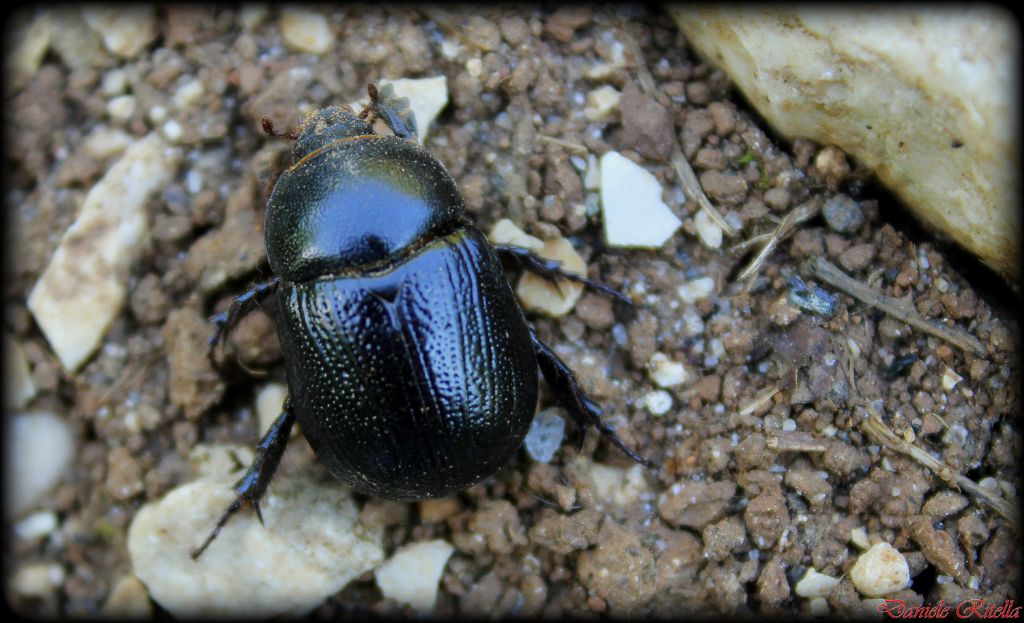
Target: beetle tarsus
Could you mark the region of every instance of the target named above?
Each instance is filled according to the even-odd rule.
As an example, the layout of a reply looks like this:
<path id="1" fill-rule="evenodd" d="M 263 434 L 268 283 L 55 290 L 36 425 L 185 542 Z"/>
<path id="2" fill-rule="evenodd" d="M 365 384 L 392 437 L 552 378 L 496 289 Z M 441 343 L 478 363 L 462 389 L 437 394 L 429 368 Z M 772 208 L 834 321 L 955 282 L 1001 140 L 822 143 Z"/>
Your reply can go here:
<path id="1" fill-rule="evenodd" d="M 269 281 L 258 285 L 233 299 L 227 310 L 214 315 L 210 317 L 210 322 L 215 325 L 215 329 L 208 341 L 208 349 L 207 356 L 214 369 L 223 372 L 222 368 L 218 362 L 215 355 L 217 346 L 222 345 L 228 335 L 241 319 L 256 308 L 266 297 L 275 292 L 280 283 L 279 277 L 275 277 Z"/>
<path id="2" fill-rule="evenodd" d="M 283 133 L 275 130 L 273 123 L 268 117 L 264 116 L 261 121 L 261 127 L 265 134 L 275 137 L 283 137 L 292 140 L 296 140 L 298 137 L 298 133 L 294 131 Z"/>
<path id="3" fill-rule="evenodd" d="M 602 418 L 602 411 L 598 404 L 586 396 L 570 368 L 546 345 L 538 339 L 531 329 L 531 336 L 534 344 L 539 367 L 546 381 L 578 425 L 583 429 L 588 424 L 592 425 L 614 445 L 633 460 L 650 468 L 656 467 L 654 463 L 644 458 L 623 442 Z"/>
<path id="4" fill-rule="evenodd" d="M 245 504 L 252 507 L 261 525 L 265 525 L 259 503 L 272 479 L 282 457 L 295 419 L 287 399 L 284 410 L 267 431 L 257 447 L 256 457 L 246 472 L 234 487 L 237 497 L 228 507 L 204 542 L 191 552 L 192 559 L 196 561 L 212 542 L 233 515 Z"/>
<path id="5" fill-rule="evenodd" d="M 536 256 L 528 249 L 522 247 L 507 245 L 495 246 L 499 257 L 514 261 L 524 269 L 557 284 L 557 280 L 562 279 L 578 283 L 623 302 L 632 305 L 632 300 L 625 294 L 607 285 L 577 274 L 568 272 L 562 269 L 559 262 L 552 260 L 546 260 Z"/>

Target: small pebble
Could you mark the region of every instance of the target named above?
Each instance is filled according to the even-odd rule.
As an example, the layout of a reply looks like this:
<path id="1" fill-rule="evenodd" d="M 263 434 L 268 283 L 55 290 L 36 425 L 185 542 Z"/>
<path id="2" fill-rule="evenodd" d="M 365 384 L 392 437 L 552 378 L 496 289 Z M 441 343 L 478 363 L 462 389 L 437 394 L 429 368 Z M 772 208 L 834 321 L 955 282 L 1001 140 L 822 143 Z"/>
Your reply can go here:
<path id="1" fill-rule="evenodd" d="M 91 7 L 82 9 L 82 15 L 88 25 L 102 36 L 104 45 L 109 51 L 123 59 L 130 59 L 136 56 L 158 36 L 157 17 L 153 6 L 137 6 L 113 7 Z"/>
<path id="2" fill-rule="evenodd" d="M 583 111 L 584 116 L 591 121 L 597 122 L 610 121 L 615 113 L 619 108 L 619 104 L 621 96 L 621 92 L 609 85 L 604 85 L 589 92 L 586 101 Z"/>
<path id="3" fill-rule="evenodd" d="M 4 409 L 9 410 L 17 410 L 29 403 L 36 393 L 36 388 L 32 380 L 27 360 L 19 343 L 5 329 L 3 333 L 4 379 Z"/>
<path id="4" fill-rule="evenodd" d="M 851 529 L 850 534 L 850 542 L 852 543 L 861 549 L 865 550 L 869 549 L 871 545 L 870 540 L 866 531 L 863 527 L 859 527 Z"/>
<path id="5" fill-rule="evenodd" d="M 374 576 L 383 596 L 402 604 L 406 604 L 421 613 L 427 613 L 434 609 L 440 581 L 447 562 L 454 550 L 453 546 L 445 540 L 436 540 L 407 544 L 396 550 L 392 556 L 375 570 Z"/>
<path id="6" fill-rule="evenodd" d="M 55 513 L 51 511 L 39 511 L 28 516 L 14 524 L 13 531 L 17 538 L 26 541 L 45 536 L 53 532 L 58 527 L 58 519 Z"/>
<path id="7" fill-rule="evenodd" d="M 134 575 L 121 577 L 114 586 L 102 607 L 100 613 L 104 618 L 113 619 L 130 619 L 135 620 L 148 619 L 152 617 L 152 608 L 146 586 Z"/>
<path id="8" fill-rule="evenodd" d="M 600 158 L 601 201 L 605 239 L 609 245 L 622 247 L 659 248 L 678 230 L 682 222 L 661 199 L 662 187 L 654 175 L 617 152 L 609 151 Z"/>
<path id="9" fill-rule="evenodd" d="M 809 606 L 811 615 L 817 617 L 829 616 L 830 612 L 827 599 L 823 597 L 817 597 L 812 599 Z"/>
<path id="10" fill-rule="evenodd" d="M 709 248 L 717 249 L 721 247 L 723 236 L 722 228 L 713 220 L 706 210 L 702 208 L 694 217 L 694 226 L 702 243 Z"/>
<path id="11" fill-rule="evenodd" d="M 366 526 L 357 520 L 358 510 L 348 491 L 334 484 L 320 485 L 305 477 L 276 476 L 260 503 L 265 525 L 261 525 L 253 512 L 237 512 L 197 562 L 189 554 L 206 536 L 234 498 L 233 486 L 240 472 L 207 478 L 175 488 L 158 501 L 143 505 L 129 527 L 127 547 L 135 573 L 146 584 L 153 599 L 177 618 L 230 616 L 247 617 L 300 616 L 309 612 L 358 576 L 376 567 L 383 559 L 382 528 Z"/>
<path id="12" fill-rule="evenodd" d="M 11 78 L 12 88 L 17 89 L 29 81 L 36 73 L 49 47 L 53 30 L 51 19 L 48 12 L 41 12 L 33 18 L 30 24 L 21 31 L 7 57 Z"/>
<path id="13" fill-rule="evenodd" d="M 203 83 L 198 79 L 193 79 L 178 87 L 175 92 L 172 101 L 175 107 L 180 110 L 185 110 L 197 103 L 204 93 Z"/>
<path id="14" fill-rule="evenodd" d="M 671 394 L 662 390 L 655 390 L 645 395 L 643 399 L 644 404 L 649 413 L 656 416 L 662 416 L 671 409 L 673 402 Z"/>
<path id="15" fill-rule="evenodd" d="M 5 517 L 10 520 L 18 517 L 31 508 L 55 486 L 72 461 L 74 448 L 74 437 L 69 425 L 63 418 L 48 412 L 38 412 L 11 416 L 6 438 L 6 471 L 5 475 L 6 495 Z"/>
<path id="16" fill-rule="evenodd" d="M 10 580 L 10 588 L 23 597 L 41 599 L 48 599 L 54 596 L 54 591 L 58 585 L 63 584 L 65 575 L 62 568 L 57 564 L 34 563 L 19 569 Z"/>
<path id="17" fill-rule="evenodd" d="M 650 491 L 650 488 L 643 476 L 644 468 L 640 464 L 635 464 L 628 468 L 621 468 L 594 462 L 590 466 L 589 474 L 594 488 L 594 495 L 597 500 L 604 501 L 609 501 L 622 507 L 627 507 L 636 502 L 643 493 Z"/>
<path id="18" fill-rule="evenodd" d="M 552 317 L 563 316 L 571 311 L 582 294 L 583 290 L 582 284 L 564 280 L 553 281 L 526 271 L 520 278 L 516 288 L 516 295 L 522 305 L 527 311 L 540 313 Z M 566 238 L 557 237 L 547 240 L 536 253 L 540 258 L 558 261 L 561 269 L 567 272 L 585 276 L 587 272 L 586 263 Z"/>
<path id="19" fill-rule="evenodd" d="M 829 228 L 838 233 L 853 233 L 860 229 L 864 222 L 864 217 L 860 204 L 846 194 L 838 194 L 831 197 L 826 201 L 822 213 Z"/>
<path id="20" fill-rule="evenodd" d="M 711 277 L 702 277 L 690 281 L 684 284 L 677 289 L 677 293 L 680 299 L 685 303 L 692 303 L 710 296 L 715 292 L 715 280 Z"/>
<path id="21" fill-rule="evenodd" d="M 561 413 L 561 409 L 555 408 L 551 408 L 540 411 L 535 417 L 525 438 L 524 444 L 528 454 L 536 461 L 543 463 L 549 463 L 561 446 L 565 431 L 565 423 Z"/>
<path id="22" fill-rule="evenodd" d="M 870 597 L 880 597 L 903 589 L 909 586 L 910 578 L 909 567 L 904 556 L 890 544 L 882 542 L 874 545 L 860 556 L 850 571 L 849 576 L 854 585 L 861 594 Z"/>
<path id="23" fill-rule="evenodd" d="M 329 51 L 334 45 L 335 37 L 325 17 L 317 11 L 293 7 L 281 9 L 280 27 L 282 35 L 286 45 L 299 52 L 321 55 Z"/>
<path id="24" fill-rule="evenodd" d="M 821 597 L 828 597 L 831 593 L 834 587 L 839 583 L 839 579 L 819 572 L 811 566 L 794 588 L 797 595 L 810 598 Z"/>
<path id="25" fill-rule="evenodd" d="M 952 392 L 956 387 L 959 382 L 964 378 L 946 366 L 943 373 L 941 382 L 944 390 L 948 393 Z"/>
<path id="26" fill-rule="evenodd" d="M 496 245 L 507 245 L 516 246 L 528 249 L 534 252 L 538 252 L 544 246 L 544 242 L 538 238 L 527 234 L 509 219 L 501 219 L 494 224 L 488 236 L 491 242 Z"/>
<path id="27" fill-rule="evenodd" d="M 665 388 L 671 387 L 685 383 L 690 376 L 685 367 L 684 364 L 670 360 L 664 353 L 655 353 L 652 357 L 648 365 L 648 376 L 654 383 L 660 387 Z"/>

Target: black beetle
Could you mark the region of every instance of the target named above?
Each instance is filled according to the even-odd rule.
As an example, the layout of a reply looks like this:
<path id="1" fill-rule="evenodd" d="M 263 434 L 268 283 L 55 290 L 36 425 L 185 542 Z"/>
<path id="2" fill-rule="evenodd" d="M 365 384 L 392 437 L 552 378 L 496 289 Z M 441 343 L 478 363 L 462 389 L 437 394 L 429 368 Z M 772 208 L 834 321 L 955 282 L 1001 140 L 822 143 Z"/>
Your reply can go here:
<path id="1" fill-rule="evenodd" d="M 206 540 L 191 553 L 197 559 L 235 512 L 248 503 L 262 522 L 259 503 L 282 456 L 293 423 L 298 420 L 311 447 L 337 478 L 366 494 L 400 501 L 443 497 L 472 486 L 497 471 L 521 445 L 532 420 L 538 396 L 537 368 L 579 425 L 590 423 L 634 460 L 651 465 L 626 446 L 600 418 L 601 409 L 583 393 L 572 372 L 551 349 L 539 341 L 527 323 L 503 272 L 502 255 L 547 278 L 567 278 L 629 301 L 608 287 L 559 270 L 557 263 L 544 261 L 517 247 L 494 247 L 465 215 L 462 196 L 445 166 L 417 144 L 415 121 L 406 99 L 397 99 L 388 86 L 379 92 L 369 85 L 370 105 L 359 114 L 335 106 L 307 116 L 300 133 L 293 133 L 293 164 L 279 176 L 269 197 L 265 218 L 265 247 L 274 278 L 235 298 L 227 311 L 213 317 L 217 329 L 210 341 L 210 354 L 238 320 L 271 293 L 277 293 L 277 324 L 290 391 L 283 411 L 263 437 L 252 465 L 235 487 L 237 495 Z M 374 133 L 373 122 L 379 117 L 394 135 Z M 275 135 L 272 124 L 264 118 L 264 131 Z"/>

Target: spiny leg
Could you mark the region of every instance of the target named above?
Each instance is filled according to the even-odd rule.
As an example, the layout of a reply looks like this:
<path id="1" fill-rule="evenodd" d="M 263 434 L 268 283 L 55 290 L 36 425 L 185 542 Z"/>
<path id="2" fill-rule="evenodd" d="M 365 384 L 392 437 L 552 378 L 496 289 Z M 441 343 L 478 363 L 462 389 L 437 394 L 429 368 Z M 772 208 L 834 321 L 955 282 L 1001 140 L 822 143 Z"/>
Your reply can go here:
<path id="1" fill-rule="evenodd" d="M 495 248 L 500 258 L 514 261 L 524 269 L 551 281 L 559 279 L 564 279 L 582 284 L 599 292 L 628 304 L 632 304 L 632 300 L 625 294 L 607 285 L 577 274 L 568 272 L 562 269 L 560 263 L 556 261 L 543 259 L 532 254 L 530 250 L 522 247 L 507 245 L 499 245 Z"/>
<path id="2" fill-rule="evenodd" d="M 208 341 L 208 358 L 215 370 L 222 370 L 214 355 L 217 344 L 222 344 L 228 334 L 240 319 L 255 309 L 257 305 L 276 290 L 280 283 L 279 277 L 275 277 L 268 282 L 256 285 L 251 289 L 233 299 L 227 310 L 211 317 L 210 321 L 214 323 L 216 328 Z"/>
<path id="3" fill-rule="evenodd" d="M 572 371 L 549 347 L 539 340 L 531 329 L 531 337 L 533 341 L 539 366 L 545 380 L 579 426 L 585 429 L 586 424 L 591 424 L 614 445 L 633 460 L 653 469 L 655 464 L 639 455 L 636 451 L 627 446 L 601 418 L 602 410 L 597 404 L 586 396 Z"/>
<path id="4" fill-rule="evenodd" d="M 295 418 L 291 411 L 290 404 L 286 401 L 283 412 L 274 422 L 264 435 L 257 447 L 255 458 L 245 474 L 234 486 L 237 497 L 228 507 L 204 542 L 191 552 L 192 559 L 196 560 L 218 535 L 221 530 L 231 517 L 246 504 L 252 507 L 262 525 L 263 519 L 259 504 L 277 468 L 285 449 Z"/>

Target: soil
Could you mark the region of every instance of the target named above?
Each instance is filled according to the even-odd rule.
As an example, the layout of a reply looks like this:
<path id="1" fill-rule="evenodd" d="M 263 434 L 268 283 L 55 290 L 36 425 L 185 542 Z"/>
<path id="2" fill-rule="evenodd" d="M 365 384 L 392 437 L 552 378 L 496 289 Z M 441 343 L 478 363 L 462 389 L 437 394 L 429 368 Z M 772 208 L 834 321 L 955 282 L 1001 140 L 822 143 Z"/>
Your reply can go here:
<path id="1" fill-rule="evenodd" d="M 5 591 L 15 613 L 95 616 L 131 566 L 124 540 L 136 509 L 189 479 L 185 458 L 198 443 L 255 444 L 259 434 L 253 395 L 268 380 L 244 374 L 243 367 L 266 370 L 270 379 L 284 381 L 283 364 L 269 309 L 256 312 L 232 333 L 222 357 L 234 374 L 218 375 L 204 358 L 209 316 L 225 308 L 232 295 L 271 276 L 262 252 L 263 198 L 290 145 L 259 130 L 265 115 L 280 129 L 293 128 L 307 110 L 357 100 L 378 79 L 447 75 L 450 103 L 429 132 L 425 146 L 445 164 L 464 191 L 468 212 L 486 232 L 501 217 L 542 238 L 556 231 L 567 237 L 589 264 L 589 275 L 633 296 L 632 308 L 590 293 L 563 319 L 531 318 L 541 339 L 556 347 L 625 441 L 658 465 L 643 474 L 649 488 L 634 505 L 600 504 L 581 484 L 574 437 L 566 441 L 551 465 L 534 463 L 522 452 L 494 477 L 449 500 L 404 505 L 364 499 L 363 519 L 385 524 L 387 553 L 409 541 L 443 537 L 457 547 L 442 578 L 435 616 L 673 615 L 739 611 L 787 616 L 811 611 L 793 588 L 808 568 L 843 579 L 827 600 L 831 611 L 856 616 L 864 606 L 846 574 L 861 551 L 850 531 L 893 544 L 909 561 L 914 583 L 898 595 L 909 604 L 1019 598 L 1020 561 L 1012 524 L 979 499 L 952 487 L 913 459 L 880 447 L 860 426 L 870 404 L 890 428 L 975 483 L 986 479 L 1015 506 L 1020 470 L 1018 325 L 1009 310 L 1019 303 L 1005 288 L 985 295 L 963 276 L 962 257 L 893 221 L 894 204 L 841 155 L 806 142 L 781 142 L 744 105 L 723 74 L 695 56 L 664 13 L 631 5 L 605 10 L 399 8 L 371 11 L 356 7 L 322 9 L 337 41 L 323 56 L 296 53 L 284 44 L 276 8 L 257 20 L 231 9 L 168 6 L 157 11 L 157 39 L 133 58 L 119 60 L 97 45 L 74 61 L 50 51 L 30 79 L 5 91 L 7 241 L 16 249 L 4 279 L 5 328 L 23 345 L 39 393 L 30 406 L 66 415 L 78 436 L 74 468 L 38 507 L 56 512 L 60 525 L 43 538 L 10 538 L 6 576 L 36 562 L 63 568 L 51 600 Z M 84 138 L 110 120 L 100 85 L 118 70 L 138 105 L 120 128 L 139 138 L 156 127 L 146 112 L 171 100 L 178 85 L 198 78 L 201 96 L 177 115 L 185 158 L 175 181 L 149 203 L 152 235 L 130 275 L 130 300 L 94 357 L 77 374 L 64 373 L 26 308 L 26 299 L 84 198 L 107 165 L 80 155 Z M 616 149 L 658 176 L 684 228 L 657 251 L 614 249 L 603 244 L 597 196 L 583 185 L 579 157 L 566 142 L 595 155 Z M 888 297 L 908 297 L 918 314 L 968 332 L 985 344 L 982 358 L 910 327 L 814 279 L 806 260 L 822 256 Z M 676 139 L 712 201 L 743 233 L 713 250 L 699 242 L 691 218 L 699 206 L 681 192 L 670 159 Z M 839 194 L 843 198 L 780 243 L 751 281 L 734 280 L 753 255 L 732 245 L 774 228 L 782 216 L 801 204 L 824 204 Z M 317 608 L 312 616 L 413 613 L 383 596 L 368 573 Z M 660 417 L 646 411 L 644 397 L 655 389 L 645 368 L 656 351 L 686 365 L 691 381 L 668 389 L 674 404 Z M 588 92 L 607 83 L 623 93 L 619 116 L 591 123 L 581 113 Z M 817 316 L 793 304 L 794 275 L 838 298 L 832 317 Z M 636 42 L 658 87 L 653 97 L 640 88 L 632 60 L 613 62 L 624 32 Z M 578 454 L 625 469 L 631 461 L 591 431 Z M 675 293 L 685 282 L 712 276 L 717 295 L 686 304 Z M 779 451 L 770 442 L 794 433 L 808 434 L 811 449 Z M 942 382 L 947 368 L 963 378 L 951 391 Z M 599 62 L 610 68 L 597 78 L 585 74 Z M 15 30 L 33 16 L 26 12 L 8 23 Z"/>

